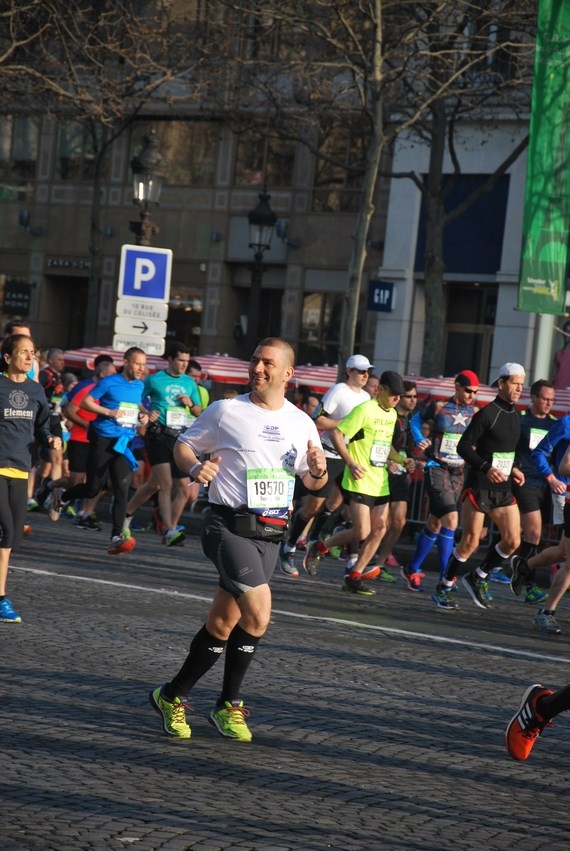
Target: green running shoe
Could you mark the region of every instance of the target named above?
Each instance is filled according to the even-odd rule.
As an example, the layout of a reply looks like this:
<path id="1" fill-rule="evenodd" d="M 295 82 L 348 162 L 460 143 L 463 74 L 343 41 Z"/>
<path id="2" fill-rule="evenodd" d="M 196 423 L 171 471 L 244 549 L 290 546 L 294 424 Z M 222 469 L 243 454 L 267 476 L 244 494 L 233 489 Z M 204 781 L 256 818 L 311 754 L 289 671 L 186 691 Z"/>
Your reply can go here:
<path id="1" fill-rule="evenodd" d="M 533 583 L 533 584 L 528 586 L 525 595 L 524 603 L 531 604 L 538 604 L 543 602 L 547 598 L 548 594 L 540 589 L 537 585 Z"/>
<path id="2" fill-rule="evenodd" d="M 225 701 L 223 706 L 215 706 L 209 714 L 209 721 L 217 730 L 222 736 L 239 741 L 250 742 L 252 739 L 252 734 L 245 721 L 245 717 L 249 715 L 249 711 L 244 706 L 243 701 L 230 702 Z"/>
<path id="3" fill-rule="evenodd" d="M 329 554 L 332 558 L 337 559 L 341 558 L 345 546 L 335 545 L 329 549 Z M 332 535 L 336 535 L 340 532 L 346 531 L 346 525 L 338 525 L 333 528 Z"/>
<path id="4" fill-rule="evenodd" d="M 379 581 L 391 583 L 396 583 L 396 577 L 391 574 L 387 569 L 385 565 L 381 566 L 381 571 L 379 577 Z"/>
<path id="5" fill-rule="evenodd" d="M 163 728 L 166 734 L 177 738 L 188 739 L 191 737 L 191 730 L 186 721 L 185 710 L 193 707 L 185 700 L 175 697 L 173 704 L 162 697 L 160 686 L 149 693 L 149 700 L 151 705 L 157 713 L 161 715 L 163 720 Z"/>
<path id="6" fill-rule="evenodd" d="M 440 582 L 436 587 L 435 593 L 432 595 L 432 599 L 438 608 L 448 611 L 456 611 L 459 607 L 455 599 L 456 585 L 447 586 Z"/>

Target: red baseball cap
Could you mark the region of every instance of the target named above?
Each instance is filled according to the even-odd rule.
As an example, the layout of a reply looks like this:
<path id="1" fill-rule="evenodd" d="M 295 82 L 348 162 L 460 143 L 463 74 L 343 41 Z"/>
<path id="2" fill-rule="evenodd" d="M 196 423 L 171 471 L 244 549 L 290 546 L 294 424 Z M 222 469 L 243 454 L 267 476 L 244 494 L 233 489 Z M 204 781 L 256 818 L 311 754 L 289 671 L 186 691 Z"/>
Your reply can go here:
<path id="1" fill-rule="evenodd" d="M 456 381 L 460 386 L 465 387 L 469 387 L 478 388 L 479 384 L 479 379 L 475 372 L 468 370 L 462 370 L 456 377 Z"/>

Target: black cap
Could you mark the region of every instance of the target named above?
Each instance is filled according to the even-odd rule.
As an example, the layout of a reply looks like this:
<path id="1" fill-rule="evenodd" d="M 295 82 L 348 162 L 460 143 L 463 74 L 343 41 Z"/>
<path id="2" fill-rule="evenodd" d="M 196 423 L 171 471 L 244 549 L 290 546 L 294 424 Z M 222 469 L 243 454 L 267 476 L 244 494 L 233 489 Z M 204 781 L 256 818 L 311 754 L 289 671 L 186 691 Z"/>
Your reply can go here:
<path id="1" fill-rule="evenodd" d="M 380 384 L 388 388 L 392 395 L 404 395 L 405 391 L 403 380 L 400 374 L 394 371 L 388 370 L 382 373 L 380 377 Z"/>

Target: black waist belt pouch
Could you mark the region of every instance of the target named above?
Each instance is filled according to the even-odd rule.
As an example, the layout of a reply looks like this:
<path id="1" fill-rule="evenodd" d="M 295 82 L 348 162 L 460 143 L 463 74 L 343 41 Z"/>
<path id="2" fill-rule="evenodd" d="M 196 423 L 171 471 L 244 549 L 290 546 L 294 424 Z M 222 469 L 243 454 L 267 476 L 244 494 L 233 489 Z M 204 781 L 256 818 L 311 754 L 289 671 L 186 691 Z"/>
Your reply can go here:
<path id="1" fill-rule="evenodd" d="M 263 517 L 259 515 L 245 511 L 226 509 L 220 511 L 218 506 L 212 506 L 214 512 L 225 518 L 231 532 L 241 537 L 276 542 L 282 541 L 287 535 L 289 531 L 289 520 L 282 518 Z"/>

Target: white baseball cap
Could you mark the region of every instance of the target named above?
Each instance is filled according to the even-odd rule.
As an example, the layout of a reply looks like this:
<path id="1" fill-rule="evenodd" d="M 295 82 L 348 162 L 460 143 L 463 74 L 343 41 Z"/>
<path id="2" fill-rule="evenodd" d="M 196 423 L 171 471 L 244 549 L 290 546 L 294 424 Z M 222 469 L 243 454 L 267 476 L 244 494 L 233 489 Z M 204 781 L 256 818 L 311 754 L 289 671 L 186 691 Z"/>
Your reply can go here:
<path id="1" fill-rule="evenodd" d="M 375 369 L 373 365 L 368 359 L 368 358 L 360 354 L 354 354 L 347 359 L 346 366 L 347 369 L 366 370 L 370 370 Z"/>
<path id="2" fill-rule="evenodd" d="M 526 374 L 524 367 L 521 364 L 513 362 L 509 362 L 502 365 L 499 370 L 495 381 L 497 381 L 501 378 L 517 375 L 521 375 L 525 376 Z"/>

